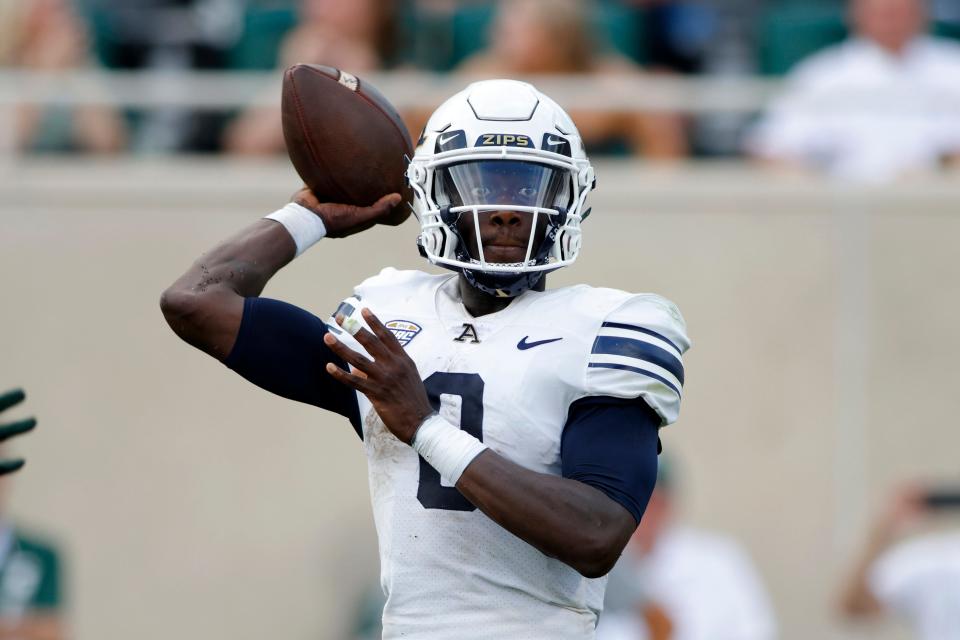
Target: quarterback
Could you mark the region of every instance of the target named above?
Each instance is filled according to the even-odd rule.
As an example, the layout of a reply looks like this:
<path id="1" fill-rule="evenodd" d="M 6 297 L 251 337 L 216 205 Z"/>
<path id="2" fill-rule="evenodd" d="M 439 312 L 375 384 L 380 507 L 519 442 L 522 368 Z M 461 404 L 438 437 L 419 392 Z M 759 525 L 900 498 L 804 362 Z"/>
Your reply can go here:
<path id="1" fill-rule="evenodd" d="M 183 339 L 267 391 L 341 414 L 352 423 L 366 451 L 386 603 L 383 615 L 384 637 L 416 640 L 483 639 L 583 640 L 592 638 L 603 601 L 605 579 L 640 520 L 655 483 L 660 428 L 677 419 L 684 378 L 681 356 L 689 346 L 682 317 L 672 303 L 658 296 L 585 286 L 545 289 L 546 273 L 574 262 L 580 250 L 586 199 L 596 180 L 574 123 L 555 102 L 524 82 L 494 80 L 474 83 L 444 103 L 429 120 L 407 172 L 420 229 L 419 251 L 430 262 L 454 272 L 441 275 L 388 268 L 359 284 L 326 322 L 286 302 L 259 297 L 265 285 L 277 271 L 323 237 L 346 237 L 386 219 L 401 197 L 390 193 L 368 208 L 321 202 L 308 190 L 298 192 L 291 203 L 205 253 L 160 299 L 169 326 Z"/>

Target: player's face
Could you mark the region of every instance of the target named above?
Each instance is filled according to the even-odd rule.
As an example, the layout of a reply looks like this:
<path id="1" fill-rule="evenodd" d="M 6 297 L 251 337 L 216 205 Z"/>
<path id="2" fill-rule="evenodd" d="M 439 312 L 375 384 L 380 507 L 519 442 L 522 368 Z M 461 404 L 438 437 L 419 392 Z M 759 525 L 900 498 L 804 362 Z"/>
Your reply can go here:
<path id="1" fill-rule="evenodd" d="M 537 229 L 533 231 L 533 214 L 528 213 L 504 210 L 479 212 L 480 243 L 483 247 L 484 259 L 492 263 L 521 263 L 525 258 L 531 232 L 535 233 L 534 248 L 540 247 L 546 231 L 548 219 L 545 215 L 538 216 Z M 458 229 L 466 245 L 467 251 L 473 259 L 480 259 L 473 212 L 463 212 L 458 222 Z"/>
<path id="2" fill-rule="evenodd" d="M 549 215 L 545 210 L 537 214 L 534 230 L 534 214 L 526 211 L 496 210 L 497 205 L 533 207 L 555 209 L 565 198 L 565 183 L 561 173 L 551 168 L 527 162 L 505 161 L 483 161 L 451 166 L 441 177 L 444 191 L 447 195 L 450 207 L 483 205 L 484 209 L 477 211 L 462 211 L 456 225 L 472 258 L 479 259 L 478 238 L 486 261 L 494 263 L 519 263 L 525 260 L 531 234 L 534 234 L 532 254 L 541 246 L 548 224 Z"/>

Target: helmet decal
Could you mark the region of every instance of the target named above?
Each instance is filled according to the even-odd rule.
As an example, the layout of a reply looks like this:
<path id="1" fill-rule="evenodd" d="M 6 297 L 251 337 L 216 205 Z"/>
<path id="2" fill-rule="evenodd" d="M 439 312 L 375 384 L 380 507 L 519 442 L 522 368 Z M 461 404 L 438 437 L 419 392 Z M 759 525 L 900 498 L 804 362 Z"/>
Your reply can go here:
<path id="1" fill-rule="evenodd" d="M 474 145 L 478 147 L 483 146 L 512 146 L 530 148 L 534 148 L 533 142 L 527 135 L 521 134 L 491 133 L 484 133 L 479 136 Z"/>
<path id="2" fill-rule="evenodd" d="M 566 138 L 549 132 L 544 134 L 540 148 L 543 150 L 561 154 L 569 157 L 571 154 L 570 143 Z"/>
<path id="3" fill-rule="evenodd" d="M 461 130 L 449 131 L 449 130 L 438 134 L 436 140 L 435 153 L 439 153 L 467 147 L 465 131 Z"/>

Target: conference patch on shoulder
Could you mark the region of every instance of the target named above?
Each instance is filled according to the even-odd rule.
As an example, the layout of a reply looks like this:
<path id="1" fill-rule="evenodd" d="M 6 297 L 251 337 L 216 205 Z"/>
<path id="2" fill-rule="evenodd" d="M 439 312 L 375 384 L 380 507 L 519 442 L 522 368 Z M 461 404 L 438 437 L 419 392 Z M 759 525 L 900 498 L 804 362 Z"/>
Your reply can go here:
<path id="1" fill-rule="evenodd" d="M 395 336 L 399 342 L 404 347 L 418 335 L 422 329 L 420 326 L 412 322 L 404 320 L 392 320 L 385 323 L 385 325 Z"/>

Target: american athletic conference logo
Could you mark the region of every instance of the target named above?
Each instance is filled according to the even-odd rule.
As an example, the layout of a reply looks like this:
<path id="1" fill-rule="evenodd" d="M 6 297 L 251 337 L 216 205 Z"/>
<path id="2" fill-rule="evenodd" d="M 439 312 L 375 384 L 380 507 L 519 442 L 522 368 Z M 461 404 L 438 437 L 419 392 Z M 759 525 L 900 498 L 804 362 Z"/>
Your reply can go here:
<path id="1" fill-rule="evenodd" d="M 392 320 L 384 324 L 395 336 L 403 348 L 416 337 L 422 329 L 420 326 L 412 322 L 404 320 Z"/>

